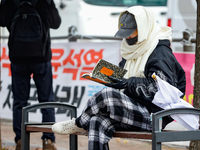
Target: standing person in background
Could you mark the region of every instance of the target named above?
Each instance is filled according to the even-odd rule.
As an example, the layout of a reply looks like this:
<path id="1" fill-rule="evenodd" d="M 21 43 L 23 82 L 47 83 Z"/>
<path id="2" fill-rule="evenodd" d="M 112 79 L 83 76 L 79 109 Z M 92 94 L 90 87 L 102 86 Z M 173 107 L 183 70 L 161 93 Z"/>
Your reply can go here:
<path id="1" fill-rule="evenodd" d="M 2 0 L 0 7 L 0 26 L 7 27 L 10 34 L 8 43 L 9 49 L 9 58 L 11 62 L 12 82 L 12 89 L 14 101 L 13 104 L 13 129 L 16 135 L 15 139 L 16 145 L 16 150 L 21 150 L 21 133 L 22 111 L 23 107 L 27 106 L 30 92 L 30 80 L 32 75 L 37 89 L 38 99 L 40 103 L 44 102 L 48 102 L 55 101 L 53 90 L 52 69 L 51 61 L 52 55 L 51 49 L 50 32 L 50 28 L 57 29 L 61 23 L 61 19 L 57 10 L 55 4 L 53 0 L 40 0 L 36 1 L 32 0 Z M 41 24 L 37 31 L 33 33 L 28 33 L 31 29 L 29 31 L 28 26 L 21 27 L 16 25 L 14 30 L 13 27 L 13 18 L 18 9 L 19 8 L 24 10 L 29 9 L 32 11 L 33 6 L 39 15 L 39 21 L 32 19 L 28 19 L 31 15 L 24 13 L 23 18 L 20 23 L 26 22 L 31 27 L 35 28 L 33 24 L 26 21 L 34 21 Z M 42 139 L 43 141 L 43 150 L 56 150 L 56 147 L 54 145 L 55 139 L 55 135 L 52 133 L 43 133 Z M 46 109 L 42 109 L 42 122 L 55 122 L 55 112 L 54 108 L 50 108 Z M 41 37 L 42 45 L 42 54 L 38 55 L 36 54 L 38 50 L 37 46 L 39 45 L 37 39 L 32 41 L 30 40 L 28 44 L 24 42 L 26 42 L 30 35 L 41 31 L 42 35 Z M 13 39 L 14 37 L 17 34 L 27 35 L 27 37 L 22 40 L 18 38 L 17 40 Z M 15 35 L 11 35 L 14 31 Z M 26 51 L 19 51 L 23 49 Z M 29 52 L 26 54 L 27 50 Z M 26 7 L 25 9 L 22 7 Z M 36 16 L 32 16 L 33 18 Z M 19 2 L 20 6 L 18 4 Z"/>
<path id="2" fill-rule="evenodd" d="M 75 118 L 71 120 L 55 123 L 52 127 L 53 133 L 62 134 L 71 134 L 77 132 L 88 131 L 88 150 L 109 150 L 108 143 L 112 137 L 114 131 L 151 131 L 150 114 L 160 111 L 163 109 L 152 103 L 154 96 L 157 91 L 157 87 L 152 75 L 154 73 L 170 84 L 178 88 L 182 92 L 184 97 L 185 91 L 185 72 L 174 56 L 170 47 L 171 37 L 171 28 L 166 26 L 161 28 L 156 21 L 155 14 L 149 9 L 142 6 L 133 6 L 120 14 L 118 25 L 119 29 L 115 36 L 123 38 L 120 50 L 121 50 L 122 60 L 119 65 L 127 70 L 128 70 L 123 79 L 118 80 L 110 77 L 115 83 L 105 84 L 105 85 L 112 88 L 105 88 L 97 93 L 89 99 L 83 111 L 78 118 Z M 163 128 L 173 120 L 169 115 L 163 118 Z M 122 91 L 117 90 L 119 89 L 123 89 Z"/>

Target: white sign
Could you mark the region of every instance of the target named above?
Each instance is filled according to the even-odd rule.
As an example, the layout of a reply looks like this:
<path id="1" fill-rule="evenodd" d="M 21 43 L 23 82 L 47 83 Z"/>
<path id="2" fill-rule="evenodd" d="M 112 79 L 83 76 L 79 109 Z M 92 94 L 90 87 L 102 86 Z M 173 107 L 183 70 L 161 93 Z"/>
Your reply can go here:
<path id="1" fill-rule="evenodd" d="M 91 72 L 98 60 L 102 58 L 117 65 L 121 59 L 119 50 L 120 46 L 120 42 L 106 42 L 104 43 L 100 42 L 96 43 L 92 42 L 72 42 L 68 43 L 52 43 L 52 51 L 53 55 L 52 57 L 53 85 L 55 96 L 56 101 L 64 102 L 77 107 L 77 112 L 80 116 L 82 110 L 90 97 L 103 88 L 105 87 L 100 84 L 81 78 L 82 73 Z M 1 51 L 1 59 L 0 57 L 1 65 L 1 75 L 2 87 L 0 93 L 1 119 L 12 119 L 12 110 L 13 98 L 11 88 L 11 78 L 10 63 L 8 55 L 8 49 L 7 44 L 2 44 Z M 33 80 L 31 78 L 31 86 L 30 97 L 28 101 L 29 105 L 33 104 L 38 103 L 37 99 L 36 88 Z M 69 116 L 68 112 L 61 110 L 56 109 L 56 121 L 60 121 L 65 120 L 67 116 Z M 29 117 L 31 121 L 37 122 L 41 122 L 41 114 L 39 110 L 35 112 L 31 112 Z"/>

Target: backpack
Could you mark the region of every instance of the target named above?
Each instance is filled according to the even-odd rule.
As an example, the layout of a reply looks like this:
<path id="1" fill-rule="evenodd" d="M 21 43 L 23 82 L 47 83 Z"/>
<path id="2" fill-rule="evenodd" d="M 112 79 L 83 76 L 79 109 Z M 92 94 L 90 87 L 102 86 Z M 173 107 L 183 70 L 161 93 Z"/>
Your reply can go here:
<path id="1" fill-rule="evenodd" d="M 19 0 L 13 0 L 17 6 L 19 8 L 18 9 L 14 16 L 12 20 L 12 23 L 10 28 L 10 32 L 8 45 L 9 49 L 9 53 L 11 57 L 41 57 L 45 56 L 46 49 L 46 43 L 48 35 L 48 31 L 46 35 L 45 34 L 40 16 L 35 8 L 35 4 L 37 3 L 37 0 L 25 1 L 20 2 Z"/>

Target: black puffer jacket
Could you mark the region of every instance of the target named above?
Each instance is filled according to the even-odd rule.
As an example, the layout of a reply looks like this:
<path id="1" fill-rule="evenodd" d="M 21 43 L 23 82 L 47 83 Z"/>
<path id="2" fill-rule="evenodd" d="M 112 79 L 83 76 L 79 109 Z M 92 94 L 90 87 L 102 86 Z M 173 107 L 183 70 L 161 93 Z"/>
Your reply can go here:
<path id="1" fill-rule="evenodd" d="M 38 0 L 35 7 L 39 14 L 42 20 L 43 25 L 46 32 L 49 31 L 50 28 L 56 29 L 60 26 L 61 22 L 61 18 L 60 17 L 57 9 L 56 8 L 53 0 Z M 14 0 L 3 0 L 1 1 L 0 10 L 0 26 L 7 27 L 8 31 L 10 31 L 11 23 L 12 23 L 12 19 L 14 15 L 17 10 L 17 7 L 13 1 Z M 51 44 L 50 39 L 50 35 L 48 35 L 48 39 L 46 49 L 46 54 L 44 57 L 36 58 L 38 59 L 33 58 L 33 59 L 28 58 L 18 59 L 10 57 L 11 62 L 16 63 L 39 63 L 43 62 L 50 61 L 52 57 L 52 53 L 50 48 Z M 20 0 L 23 1 L 25 0 Z M 27 0 L 29 1 L 31 0 Z"/>
<path id="2" fill-rule="evenodd" d="M 170 47 L 170 42 L 167 40 L 160 40 L 157 46 L 150 56 L 149 57 L 145 66 L 145 70 L 144 73 L 146 78 L 132 77 L 128 79 L 128 86 L 125 90 L 124 93 L 133 99 L 146 106 L 150 113 L 152 112 L 156 112 L 161 110 L 163 109 L 153 104 L 152 101 L 156 91 L 157 91 L 155 84 L 151 76 L 154 72 L 160 77 L 172 85 L 178 88 L 184 95 L 185 93 L 185 88 L 186 84 L 185 73 L 183 69 L 179 63 L 174 56 Z M 124 59 L 120 62 L 119 66 L 122 67 L 125 65 L 126 60 Z M 166 124 L 172 120 L 169 118 L 165 118 L 165 122 Z"/>

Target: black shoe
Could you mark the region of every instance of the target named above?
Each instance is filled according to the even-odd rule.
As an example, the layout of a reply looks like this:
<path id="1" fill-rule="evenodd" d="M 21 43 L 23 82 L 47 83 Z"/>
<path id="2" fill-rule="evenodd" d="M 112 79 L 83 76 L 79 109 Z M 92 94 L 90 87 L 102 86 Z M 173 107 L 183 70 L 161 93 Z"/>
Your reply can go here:
<path id="1" fill-rule="evenodd" d="M 54 144 L 56 143 L 54 142 L 49 139 L 44 139 L 43 142 L 43 150 L 57 150 L 57 149 Z"/>

